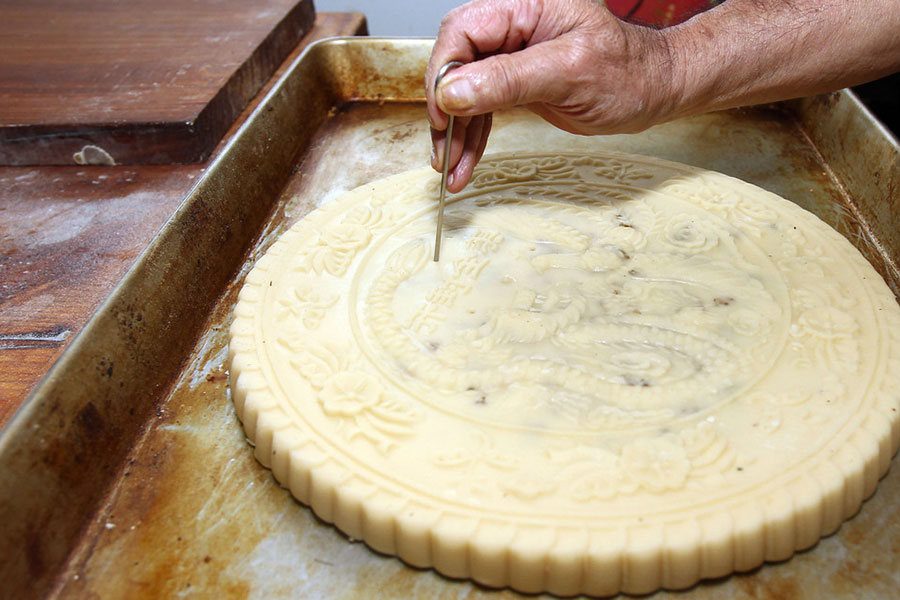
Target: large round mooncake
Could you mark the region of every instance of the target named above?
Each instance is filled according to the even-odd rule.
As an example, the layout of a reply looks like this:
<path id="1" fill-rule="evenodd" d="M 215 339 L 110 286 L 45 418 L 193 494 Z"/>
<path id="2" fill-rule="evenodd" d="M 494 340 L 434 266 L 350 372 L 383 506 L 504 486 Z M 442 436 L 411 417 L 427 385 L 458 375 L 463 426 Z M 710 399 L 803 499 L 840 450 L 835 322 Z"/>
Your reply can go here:
<path id="1" fill-rule="evenodd" d="M 230 343 L 234 404 L 260 461 L 318 516 L 379 551 L 447 575 L 528 592 L 607 594 L 677 588 L 788 557 L 837 529 L 874 491 L 900 441 L 900 309 L 884 281 L 849 242 L 810 213 L 771 193 L 723 175 L 652 158 L 614 154 L 498 155 L 484 159 L 468 188 L 447 206 L 441 262 L 432 262 L 438 177 L 426 167 L 359 187 L 311 213 L 281 237 L 248 275 L 236 307 Z"/>

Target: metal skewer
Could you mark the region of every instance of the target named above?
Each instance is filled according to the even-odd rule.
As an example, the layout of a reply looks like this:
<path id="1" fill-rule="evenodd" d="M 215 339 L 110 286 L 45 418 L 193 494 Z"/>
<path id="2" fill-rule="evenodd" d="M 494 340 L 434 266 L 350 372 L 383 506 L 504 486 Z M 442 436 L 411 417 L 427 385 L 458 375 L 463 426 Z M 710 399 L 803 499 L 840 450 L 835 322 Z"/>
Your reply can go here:
<path id="1" fill-rule="evenodd" d="M 445 142 L 443 150 L 443 163 L 440 187 L 439 204 L 435 242 L 434 261 L 439 262 L 442 237 L 442 229 L 446 190 L 450 158 L 450 147 L 452 140 L 452 136 L 455 117 L 449 114 L 448 125 L 446 131 Z M 439 71 L 435 79 L 434 88 L 435 93 L 440 82 L 443 78 L 451 69 L 462 65 L 463 63 L 459 61 L 451 61 L 443 66 Z"/>

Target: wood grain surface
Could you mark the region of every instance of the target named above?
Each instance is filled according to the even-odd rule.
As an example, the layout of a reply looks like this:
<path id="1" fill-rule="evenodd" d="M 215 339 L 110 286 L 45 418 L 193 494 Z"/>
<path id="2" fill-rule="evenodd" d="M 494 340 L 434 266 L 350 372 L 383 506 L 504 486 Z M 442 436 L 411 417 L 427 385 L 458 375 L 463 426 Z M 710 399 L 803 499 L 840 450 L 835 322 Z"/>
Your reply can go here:
<path id="1" fill-rule="evenodd" d="M 90 0 L 6 0 L 0 4 L 0 132 L 0 165 L 75 164 L 75 154 L 88 145 L 100 147 L 119 164 L 163 164 L 196 162 L 205 159 L 235 118 L 314 22 L 313 0 Z"/>
<path id="2" fill-rule="evenodd" d="M 0 167 L 0 429 L 5 425 L 36 384 L 64 350 L 178 206 L 212 158 L 204 164 L 172 166 Z M 313 41 L 336 35 L 365 34 L 365 19 L 359 14 L 325 13 L 317 15 L 315 26 L 292 51 L 224 137 L 220 149 L 290 63 Z"/>

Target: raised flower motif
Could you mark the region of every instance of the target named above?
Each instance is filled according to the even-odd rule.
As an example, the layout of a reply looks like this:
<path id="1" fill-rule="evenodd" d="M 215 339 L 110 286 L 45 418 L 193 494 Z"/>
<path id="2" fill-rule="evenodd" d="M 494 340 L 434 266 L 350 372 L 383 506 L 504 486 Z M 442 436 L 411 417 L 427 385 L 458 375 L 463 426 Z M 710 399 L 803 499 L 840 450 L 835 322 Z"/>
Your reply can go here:
<path id="1" fill-rule="evenodd" d="M 816 363 L 849 372 L 856 372 L 859 366 L 860 354 L 859 341 L 852 336 L 860 328 L 855 319 L 848 313 L 832 306 L 818 306 L 807 310 L 801 314 L 796 324 L 791 327 L 791 335 L 800 343 L 799 350 L 810 350 L 817 359 L 813 362 L 806 351 L 801 356 L 800 362 L 809 365 Z"/>
<path id="2" fill-rule="evenodd" d="M 384 218 L 382 207 L 375 206 L 368 204 L 361 204 L 354 207 L 346 216 L 343 221 L 344 224 L 357 225 L 366 227 L 370 229 L 380 226 Z"/>
<path id="3" fill-rule="evenodd" d="M 557 175 L 570 173 L 574 172 L 573 166 L 567 158 L 558 156 L 546 156 L 535 159 L 535 163 L 540 174 L 545 175 Z"/>
<path id="4" fill-rule="evenodd" d="M 566 174 L 574 174 L 574 170 L 567 159 L 562 157 L 546 157 L 538 159 L 506 160 L 496 166 L 491 167 L 487 164 L 481 168 L 476 170 L 471 182 L 474 189 L 489 186 L 532 181 L 538 179 L 545 179 L 549 176 L 558 176 Z"/>
<path id="5" fill-rule="evenodd" d="M 640 486 L 652 492 L 657 492 L 679 488 L 683 486 L 687 478 L 691 466 L 683 446 L 664 438 L 651 438 L 634 441 L 628 444 L 622 449 L 621 458 L 623 468 L 627 477 Z"/>
<path id="6" fill-rule="evenodd" d="M 517 162 L 510 161 L 495 168 L 486 168 L 476 171 L 471 181 L 472 186 L 476 188 L 528 181 L 534 179 L 537 174 L 537 166 L 531 163 Z"/>
<path id="7" fill-rule="evenodd" d="M 311 330 L 317 329 L 326 315 L 327 309 L 331 308 L 338 300 L 338 296 L 331 294 L 322 295 L 308 282 L 301 281 L 294 287 L 286 292 L 284 298 L 279 299 L 279 319 L 285 321 L 291 316 L 298 318 L 305 328 Z"/>
<path id="8" fill-rule="evenodd" d="M 737 206 L 738 212 L 752 220 L 764 222 L 773 222 L 777 221 L 778 217 L 777 213 L 766 205 L 767 203 L 752 200 L 745 198 L 740 200 Z"/>
<path id="9" fill-rule="evenodd" d="M 317 273 L 327 272 L 338 277 L 344 274 L 359 250 L 371 240 L 371 233 L 362 225 L 344 222 L 327 230 L 320 239 L 317 245 L 307 253 L 310 268 Z"/>
<path id="10" fill-rule="evenodd" d="M 742 203 L 741 197 L 732 191 L 709 186 L 704 186 L 701 193 L 698 195 L 701 205 L 705 208 L 713 210 L 718 210 L 730 216 L 734 210 Z M 688 187 L 688 193 L 697 193 L 691 191 L 691 187 Z"/>
<path id="11" fill-rule="evenodd" d="M 683 252 L 698 253 L 704 252 L 716 246 L 719 241 L 719 235 L 711 226 L 689 215 L 680 215 L 675 217 L 665 226 L 665 240 Z"/>
<path id="12" fill-rule="evenodd" d="M 858 326 L 854 319 L 849 314 L 836 308 L 828 306 L 821 306 L 805 311 L 798 320 L 798 326 L 802 332 L 824 339 L 835 339 L 849 336 L 857 330 Z"/>
<path id="13" fill-rule="evenodd" d="M 353 417 L 373 406 L 378 402 L 383 390 L 379 381 L 372 376 L 364 373 L 354 373 L 342 372 L 331 376 L 325 383 L 319 395 L 319 400 L 322 405 L 324 412 L 330 416 L 345 417 Z"/>
<path id="14" fill-rule="evenodd" d="M 595 500 L 605 500 L 613 497 L 622 492 L 622 486 L 621 473 L 612 469 L 606 469 L 586 474 L 574 482 L 571 489 L 571 494 L 573 499 L 578 502 L 587 502 Z"/>
<path id="15" fill-rule="evenodd" d="M 366 228 L 359 224 L 345 222 L 330 228 L 323 235 L 322 240 L 326 245 L 333 248 L 338 251 L 355 249 L 368 242 L 370 235 Z"/>

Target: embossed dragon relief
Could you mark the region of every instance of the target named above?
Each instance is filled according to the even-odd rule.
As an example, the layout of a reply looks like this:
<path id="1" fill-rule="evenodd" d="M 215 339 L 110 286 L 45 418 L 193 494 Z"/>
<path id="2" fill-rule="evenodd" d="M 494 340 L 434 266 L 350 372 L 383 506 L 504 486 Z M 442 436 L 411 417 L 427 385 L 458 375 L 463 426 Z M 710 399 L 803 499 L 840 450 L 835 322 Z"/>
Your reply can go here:
<path id="1" fill-rule="evenodd" d="M 860 356 L 851 338 L 858 325 L 847 311 L 855 301 L 838 283 L 825 278 L 820 262 L 828 260 L 820 248 L 808 245 L 796 228 L 786 232 L 776 275 L 792 285 L 787 304 L 762 282 L 760 262 L 746 257 L 732 233 L 715 221 L 646 200 L 606 200 L 589 208 L 544 192 L 565 177 L 608 179 L 613 173 L 621 184 L 652 177 L 622 161 L 554 159 L 522 161 L 486 171 L 478 186 L 482 193 L 454 205 L 446 219 L 458 245 L 440 278 L 432 282 L 422 276 L 431 252 L 428 239 L 414 238 L 391 251 L 366 292 L 363 337 L 400 365 L 402 386 L 428 398 L 434 389 L 458 400 L 444 408 L 497 421 L 504 411 L 519 411 L 541 428 L 610 430 L 657 425 L 691 412 L 698 413 L 742 385 L 739 375 L 760 371 L 760 358 L 780 350 L 755 351 L 777 341 L 773 324 L 800 310 L 789 337 L 797 365 L 825 364 L 853 373 Z M 283 292 L 279 311 L 285 325 L 284 348 L 304 348 L 303 331 L 317 329 L 338 298 L 316 285 L 316 276 L 344 276 L 352 262 L 398 218 L 383 199 L 356 205 L 295 261 L 294 273 L 304 275 Z M 409 434 L 414 408 L 374 408 L 385 394 L 367 379 L 358 394 L 379 399 L 354 414 L 333 410 L 334 400 L 327 401 L 332 416 L 340 416 L 352 438 L 361 436 L 384 448 L 391 448 L 390 438 Z M 665 190 L 714 211 L 749 222 L 777 220 L 778 214 L 752 206 L 726 188 L 681 190 L 679 180 L 669 178 Z M 312 347 L 301 351 L 304 374 L 327 349 Z M 320 398 L 333 397 L 337 387 L 319 384 Z M 415 289 L 417 296 L 398 312 L 398 300 Z M 519 187 L 498 194 L 496 184 L 516 183 Z M 475 290 L 490 287 L 486 305 Z M 421 223 L 412 222 L 405 234 L 421 231 Z M 392 412 L 407 415 L 388 427 Z M 740 288 L 740 299 L 728 292 Z"/>
<path id="2" fill-rule="evenodd" d="M 633 425 L 644 426 L 674 416 L 670 407 L 687 403 L 698 411 L 741 383 L 735 379 L 740 373 L 752 373 L 759 355 L 745 350 L 779 341 L 770 330 L 783 314 L 778 300 L 730 255 L 741 252 L 733 245 L 719 242 L 728 234 L 685 214 L 664 220 L 646 203 L 626 202 L 594 212 L 555 202 L 497 197 L 455 206 L 453 213 L 467 224 L 447 241 L 456 246 L 441 275 L 428 288 L 435 269 L 428 267 L 428 243 L 416 238 L 395 249 L 374 277 L 365 297 L 367 342 L 395 360 L 409 376 L 401 384 L 423 391 L 435 389 L 472 405 L 462 410 L 471 416 L 473 406 L 495 403 L 505 411 L 528 410 L 547 427 L 620 428 L 625 414 L 633 415 Z M 729 290 L 742 290 L 739 300 Z"/>

